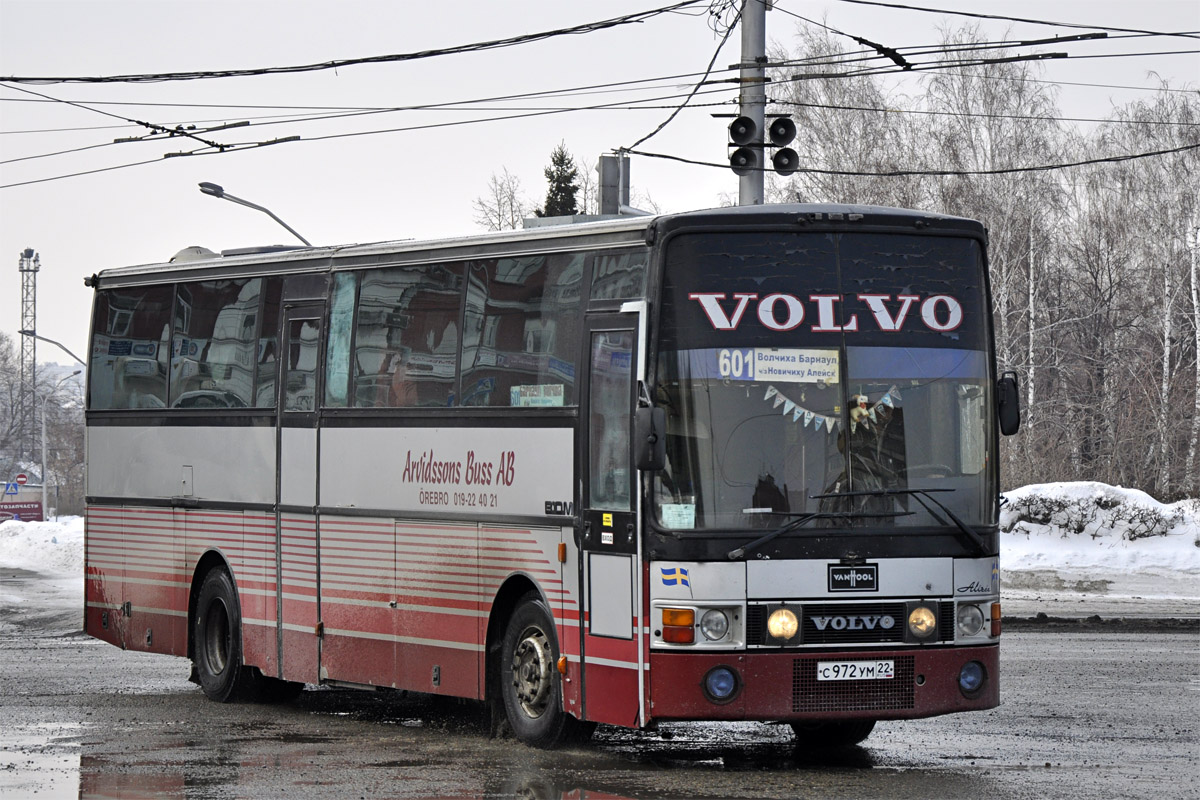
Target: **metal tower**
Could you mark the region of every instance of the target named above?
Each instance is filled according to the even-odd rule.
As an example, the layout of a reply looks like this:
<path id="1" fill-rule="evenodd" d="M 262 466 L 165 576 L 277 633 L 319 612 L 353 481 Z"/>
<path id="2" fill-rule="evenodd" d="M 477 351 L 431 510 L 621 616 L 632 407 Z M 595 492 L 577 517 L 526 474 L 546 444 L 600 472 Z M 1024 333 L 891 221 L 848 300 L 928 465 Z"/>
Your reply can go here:
<path id="1" fill-rule="evenodd" d="M 31 248 L 27 248 L 20 254 L 19 267 L 22 281 L 20 338 L 21 342 L 20 377 L 16 415 L 21 438 L 19 455 L 27 455 L 30 461 L 34 459 L 37 404 L 36 389 L 37 371 L 36 350 L 36 339 L 32 334 L 36 334 L 36 280 L 40 265 L 39 255 Z"/>

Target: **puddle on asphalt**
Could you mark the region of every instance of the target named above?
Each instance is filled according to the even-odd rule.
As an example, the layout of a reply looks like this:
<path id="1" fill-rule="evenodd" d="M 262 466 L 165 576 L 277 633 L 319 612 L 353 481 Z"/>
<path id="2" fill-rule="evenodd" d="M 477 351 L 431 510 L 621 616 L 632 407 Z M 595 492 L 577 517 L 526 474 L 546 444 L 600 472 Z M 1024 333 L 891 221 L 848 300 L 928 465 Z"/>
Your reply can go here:
<path id="1" fill-rule="evenodd" d="M 0 748 L 0 797 L 23 797 L 36 795 L 46 797 L 76 796 L 79 792 L 81 747 L 83 723 L 42 723 L 21 726 L 19 730 L 5 735 L 5 742 Z"/>

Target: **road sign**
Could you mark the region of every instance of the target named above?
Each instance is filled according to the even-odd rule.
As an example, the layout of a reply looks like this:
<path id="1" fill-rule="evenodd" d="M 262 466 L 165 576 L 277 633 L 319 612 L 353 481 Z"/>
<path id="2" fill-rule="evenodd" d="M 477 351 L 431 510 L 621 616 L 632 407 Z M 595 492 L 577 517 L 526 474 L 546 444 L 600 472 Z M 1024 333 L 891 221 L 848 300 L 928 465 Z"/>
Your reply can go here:
<path id="1" fill-rule="evenodd" d="M 14 496 L 18 494 L 18 484 L 14 482 L 5 482 L 4 496 L 12 495 Z"/>
<path id="2" fill-rule="evenodd" d="M 23 473 L 17 475 L 15 480 L 18 485 L 25 485 L 28 480 L 28 476 Z"/>

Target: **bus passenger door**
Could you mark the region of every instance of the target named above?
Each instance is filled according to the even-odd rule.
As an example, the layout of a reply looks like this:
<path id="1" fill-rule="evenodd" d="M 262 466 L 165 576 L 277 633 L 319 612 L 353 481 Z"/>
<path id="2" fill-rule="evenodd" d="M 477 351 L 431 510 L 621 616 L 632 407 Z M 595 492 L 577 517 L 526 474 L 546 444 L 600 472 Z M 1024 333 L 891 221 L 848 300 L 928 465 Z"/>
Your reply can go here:
<path id="1" fill-rule="evenodd" d="M 581 395 L 581 431 L 582 529 L 580 533 L 580 562 L 584 612 L 581 624 L 584 700 L 584 712 L 588 720 L 634 727 L 640 723 L 640 696 L 644 685 L 639 647 L 643 627 L 641 609 L 641 567 L 635 510 L 636 496 L 631 451 L 636 333 L 627 316 L 610 316 L 588 320 L 588 360 Z"/>
<path id="2" fill-rule="evenodd" d="M 320 615 L 317 576 L 318 549 L 316 508 L 317 504 L 318 413 L 320 397 L 318 384 L 324 310 L 324 303 L 307 302 L 288 305 L 284 307 L 280 365 L 277 465 L 277 530 L 280 565 L 279 596 L 280 617 L 279 632 L 281 677 L 289 680 L 315 683 L 319 681 Z"/>

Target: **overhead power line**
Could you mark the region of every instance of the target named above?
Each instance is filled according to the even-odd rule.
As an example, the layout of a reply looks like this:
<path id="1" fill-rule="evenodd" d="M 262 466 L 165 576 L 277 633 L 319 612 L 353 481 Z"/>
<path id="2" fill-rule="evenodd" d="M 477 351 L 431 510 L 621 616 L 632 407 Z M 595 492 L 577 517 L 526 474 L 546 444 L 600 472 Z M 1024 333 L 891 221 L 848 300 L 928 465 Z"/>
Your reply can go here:
<path id="1" fill-rule="evenodd" d="M 1003 15 L 924 7 L 897 3 L 883 2 L 879 0 L 837 0 L 845 3 L 890 8 L 895 9 L 983 19 L 1026 23 L 1058 27 L 1097 30 L 1188 38 L 1200 38 L 1196 32 L 1167 32 L 1089 24 L 1051 21 Z"/>
<path id="2" fill-rule="evenodd" d="M 739 11 L 730 23 L 721 38 L 706 69 L 701 77 L 695 84 L 688 96 L 652 131 L 638 139 L 632 146 L 635 147 L 645 142 L 663 130 L 671 121 L 675 119 L 682 110 L 699 91 L 707 78 L 714 69 L 715 63 L 721 51 L 729 39 L 738 21 L 742 17 Z"/>
<path id="3" fill-rule="evenodd" d="M 896 170 L 873 172 L 800 167 L 796 172 L 829 175 L 867 177 L 950 176 L 995 175 L 1058 170 L 1096 164 L 1115 163 L 1159 156 L 1200 149 L 1200 143 L 1170 149 L 1090 159 L 1073 162 L 982 170 Z M 633 150 L 626 150 L 628 154 L 674 161 L 693 165 L 729 169 L 729 163 L 707 162 L 659 153 Z M 758 167 L 762 171 L 774 171 L 769 167 Z"/>
<path id="4" fill-rule="evenodd" d="M 449 55 L 486 51 L 551 39 L 559 36 L 584 34 L 628 24 L 644 22 L 657 16 L 702 3 L 708 4 L 710 0 L 685 0 L 663 7 L 574 26 L 443 48 L 300 65 L 230 70 L 157 73 L 105 76 L 19 76 L 1 77 L 0 81 L 15 83 L 51 84 L 60 83 L 149 83 L 312 72 L 366 64 L 396 63 Z"/>

